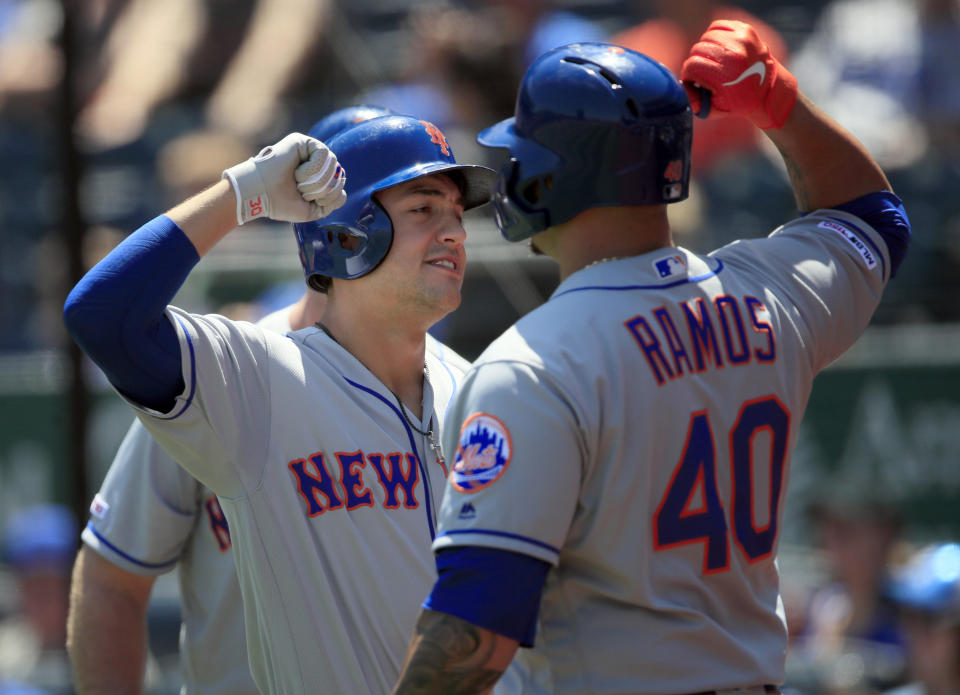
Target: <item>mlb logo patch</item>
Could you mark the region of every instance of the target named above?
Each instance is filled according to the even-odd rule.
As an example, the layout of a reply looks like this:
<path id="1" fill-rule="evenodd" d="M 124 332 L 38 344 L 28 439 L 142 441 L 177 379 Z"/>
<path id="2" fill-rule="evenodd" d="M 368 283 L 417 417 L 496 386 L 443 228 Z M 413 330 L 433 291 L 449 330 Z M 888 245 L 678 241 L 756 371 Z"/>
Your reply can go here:
<path id="1" fill-rule="evenodd" d="M 683 192 L 683 188 L 681 183 L 668 183 L 663 188 L 663 199 L 666 201 L 681 199 Z"/>
<path id="2" fill-rule="evenodd" d="M 101 520 L 105 517 L 109 510 L 110 504 L 97 492 L 92 502 L 90 508 L 90 512 L 93 517 Z"/>
<path id="3" fill-rule="evenodd" d="M 682 254 L 678 253 L 654 262 L 654 267 L 660 278 L 667 278 L 679 275 L 686 275 L 686 258 Z"/>
<path id="4" fill-rule="evenodd" d="M 472 493 L 487 487 L 498 479 L 508 467 L 512 454 L 512 444 L 508 429 L 499 419 L 492 415 L 480 412 L 470 416 L 462 426 L 450 476 L 450 481 L 454 487 L 463 492 Z"/>

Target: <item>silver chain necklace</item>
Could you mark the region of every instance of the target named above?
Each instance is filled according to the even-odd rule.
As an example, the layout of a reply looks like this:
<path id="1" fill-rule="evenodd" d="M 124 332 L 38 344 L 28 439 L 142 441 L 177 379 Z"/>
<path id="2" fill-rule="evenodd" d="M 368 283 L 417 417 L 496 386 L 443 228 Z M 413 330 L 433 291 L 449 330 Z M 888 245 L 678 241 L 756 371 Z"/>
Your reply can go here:
<path id="1" fill-rule="evenodd" d="M 436 456 L 438 463 L 445 467 L 445 460 L 433 426 L 434 424 L 433 414 L 431 414 L 427 430 L 422 430 L 415 424 L 407 413 L 407 410 L 399 397 L 392 389 L 388 389 L 395 399 L 399 408 L 401 413 L 409 426 L 415 431 L 422 436 L 427 437 L 431 448 Z M 314 324 L 336 343 L 340 343 L 320 320 Z M 424 372 L 425 382 L 429 382 L 429 371 L 426 362 L 424 362 Z"/>
<path id="2" fill-rule="evenodd" d="M 445 467 L 445 460 L 435 432 L 433 414 L 431 413 L 427 431 L 422 430 L 415 424 L 407 413 L 406 408 L 397 394 L 391 390 L 391 393 L 394 397 L 403 416 L 407 423 L 411 428 L 422 436 L 427 437 L 431 448 L 436 456 L 438 463 Z M 426 362 L 424 362 L 424 372 L 425 382 L 429 382 L 429 371 Z"/>

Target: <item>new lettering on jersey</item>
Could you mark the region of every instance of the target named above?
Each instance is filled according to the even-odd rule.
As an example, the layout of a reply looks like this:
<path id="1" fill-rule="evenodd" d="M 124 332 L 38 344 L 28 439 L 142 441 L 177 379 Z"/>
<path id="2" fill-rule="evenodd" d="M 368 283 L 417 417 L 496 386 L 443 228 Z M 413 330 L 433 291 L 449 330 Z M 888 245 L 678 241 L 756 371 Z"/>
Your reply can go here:
<path id="1" fill-rule="evenodd" d="M 466 420 L 462 426 L 450 481 L 458 489 L 464 492 L 475 492 L 488 486 L 499 478 L 508 467 L 512 454 L 512 445 L 508 429 L 498 418 L 486 413 L 476 413 Z"/>
<path id="2" fill-rule="evenodd" d="M 403 508 L 416 509 L 419 505 L 416 495 L 419 478 L 416 456 L 410 452 L 404 454 L 397 452 L 387 454 L 356 452 L 349 454 L 339 453 L 335 456 L 338 466 L 331 466 L 336 473 L 331 475 L 323 454 L 319 452 L 308 457 L 310 464 L 304 459 L 297 459 L 288 463 L 288 467 L 294 476 L 298 492 L 305 502 L 308 516 L 316 516 L 332 509 L 344 509 L 348 511 L 363 506 L 375 506 L 374 496 L 365 481 L 374 477 L 362 474 L 368 463 L 375 473 L 383 494 L 383 506 L 387 509 L 400 509 L 399 498 L 403 497 Z"/>

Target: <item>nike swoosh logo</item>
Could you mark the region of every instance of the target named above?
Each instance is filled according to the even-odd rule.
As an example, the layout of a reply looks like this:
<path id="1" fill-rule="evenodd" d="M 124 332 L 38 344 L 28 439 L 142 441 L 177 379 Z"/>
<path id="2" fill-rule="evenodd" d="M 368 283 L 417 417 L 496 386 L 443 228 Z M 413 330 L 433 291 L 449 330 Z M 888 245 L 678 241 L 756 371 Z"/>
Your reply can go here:
<path id="1" fill-rule="evenodd" d="M 760 79 L 760 84 L 762 84 L 765 78 L 766 68 L 763 61 L 756 61 L 739 75 L 741 76 L 729 82 L 723 83 L 723 86 L 731 86 L 739 83 L 753 75 L 759 75 Z"/>

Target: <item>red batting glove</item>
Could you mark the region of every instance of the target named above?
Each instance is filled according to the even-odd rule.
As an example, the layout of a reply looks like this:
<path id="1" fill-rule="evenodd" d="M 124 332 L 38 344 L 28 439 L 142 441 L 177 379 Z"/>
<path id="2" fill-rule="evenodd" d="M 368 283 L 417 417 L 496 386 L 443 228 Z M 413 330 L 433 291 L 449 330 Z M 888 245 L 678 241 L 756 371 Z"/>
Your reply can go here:
<path id="1" fill-rule="evenodd" d="M 750 24 L 732 20 L 718 20 L 711 23 L 682 66 L 681 77 L 688 94 L 694 113 L 700 113 L 701 104 L 700 87 L 711 92 L 710 117 L 716 114 L 745 116 L 762 129 L 781 128 L 795 105 L 798 90 L 796 78 L 771 55 L 768 48 Z"/>

